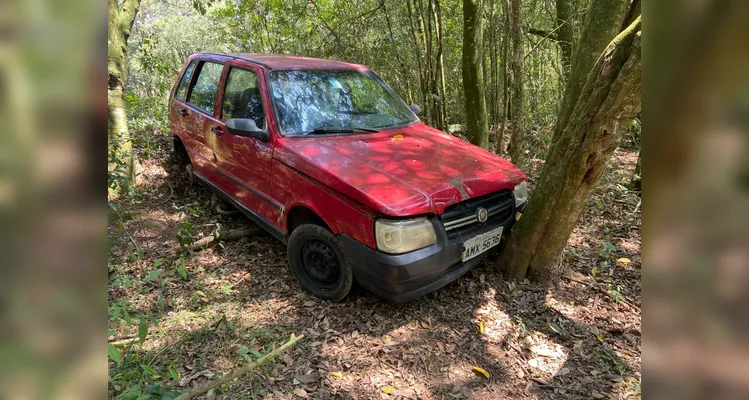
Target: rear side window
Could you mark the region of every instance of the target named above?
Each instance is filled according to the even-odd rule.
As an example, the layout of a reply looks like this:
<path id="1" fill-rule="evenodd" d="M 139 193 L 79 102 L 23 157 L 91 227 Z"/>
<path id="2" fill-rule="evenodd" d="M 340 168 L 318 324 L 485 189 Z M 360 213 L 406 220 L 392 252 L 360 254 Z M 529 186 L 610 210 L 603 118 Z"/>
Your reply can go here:
<path id="1" fill-rule="evenodd" d="M 185 101 L 186 93 L 187 93 L 187 89 L 191 80 L 196 63 L 196 61 L 194 61 L 189 64 L 184 73 L 178 87 L 176 94 L 176 98 L 181 101 Z"/>
<path id="2" fill-rule="evenodd" d="M 213 114 L 214 106 L 216 95 L 220 81 L 223 65 L 211 62 L 205 62 L 199 67 L 197 79 L 189 95 L 188 102 L 193 105 L 205 111 L 210 114 Z"/>

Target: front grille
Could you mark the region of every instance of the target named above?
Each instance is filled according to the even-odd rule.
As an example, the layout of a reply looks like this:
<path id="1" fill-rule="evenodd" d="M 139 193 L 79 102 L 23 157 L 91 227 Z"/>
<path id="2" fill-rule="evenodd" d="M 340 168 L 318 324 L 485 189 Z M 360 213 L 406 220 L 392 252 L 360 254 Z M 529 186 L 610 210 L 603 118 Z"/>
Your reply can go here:
<path id="1" fill-rule="evenodd" d="M 449 238 L 457 237 L 469 234 L 487 225 L 506 221 L 514 213 L 514 198 L 511 190 L 503 190 L 449 206 L 440 217 Z M 480 223 L 477 219 L 477 214 L 476 210 L 480 207 L 487 209 L 488 213 L 488 217 L 487 221 Z"/>

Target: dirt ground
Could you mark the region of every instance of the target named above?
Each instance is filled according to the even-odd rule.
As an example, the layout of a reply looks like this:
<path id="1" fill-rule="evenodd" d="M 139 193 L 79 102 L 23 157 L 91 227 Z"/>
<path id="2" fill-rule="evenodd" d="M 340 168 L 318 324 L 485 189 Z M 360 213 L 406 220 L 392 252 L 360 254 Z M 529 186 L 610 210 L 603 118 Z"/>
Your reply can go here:
<path id="1" fill-rule="evenodd" d="M 487 263 L 442 290 L 406 304 L 390 304 L 360 289 L 342 303 L 327 303 L 301 291 L 287 268 L 285 246 L 267 235 L 226 243 L 180 257 L 170 253 L 179 235 L 191 230 L 196 239 L 217 229 L 245 227 L 251 223 L 243 218 L 214 215 L 210 210 L 211 195 L 205 188 L 190 185 L 175 165 L 168 162 L 168 142 L 162 138 L 145 156 L 136 194 L 115 204 L 118 210 L 110 212 L 109 268 L 110 342 L 138 334 L 138 322 L 127 323 L 121 315 L 126 311 L 130 321 L 147 320 L 150 326 L 145 342 L 125 340 L 122 365 L 110 361 L 110 372 L 123 382 L 149 367 L 154 373 L 140 383 L 155 381 L 178 392 L 215 378 L 283 343 L 293 333 L 306 335 L 293 349 L 266 366 L 210 394 L 209 398 L 342 399 L 462 399 L 639 398 L 641 345 L 640 288 L 641 261 L 639 197 L 625 187 L 634 169 L 637 152 L 621 149 L 616 152 L 603 179 L 568 244 L 562 262 L 571 272 L 555 287 L 547 288 L 528 283 L 507 282 Z M 126 390 L 122 383 L 110 382 L 109 393 L 112 398 Z M 538 160 L 530 173 L 531 185 L 541 166 Z M 472 370 L 476 366 L 488 372 L 489 378 Z"/>

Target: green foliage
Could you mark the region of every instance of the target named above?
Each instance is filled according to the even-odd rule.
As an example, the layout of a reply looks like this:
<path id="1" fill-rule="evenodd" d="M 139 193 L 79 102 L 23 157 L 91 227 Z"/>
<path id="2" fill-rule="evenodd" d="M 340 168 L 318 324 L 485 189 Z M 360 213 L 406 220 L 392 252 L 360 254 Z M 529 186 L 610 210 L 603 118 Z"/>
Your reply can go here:
<path id="1" fill-rule="evenodd" d="M 108 165 L 107 186 L 109 190 L 121 190 L 129 193 L 131 186 L 128 177 L 128 164 L 129 152 L 124 152 L 120 150 L 122 143 L 120 139 L 114 138 L 109 138 L 108 147 Z M 110 208 L 113 208 L 113 211 L 117 211 L 116 205 L 110 203 Z"/>
<path id="2" fill-rule="evenodd" d="M 154 131 L 166 134 L 168 130 L 166 106 L 170 90 L 189 55 L 199 52 L 249 52 L 287 54 L 336 59 L 368 65 L 384 78 L 403 99 L 421 103 L 420 71 L 416 45 L 406 2 L 391 0 L 365 0 L 349 1 L 331 0 L 301 1 L 263 0 L 176 0 L 169 2 L 145 0 L 128 43 L 128 79 L 126 96 L 129 121 L 136 145 L 141 148 L 149 146 Z M 524 38 L 525 125 L 530 156 L 546 157 L 566 81 L 558 44 L 553 39 L 527 34 Z M 505 10 L 502 2 L 485 2 L 481 12 L 485 20 L 483 65 L 490 129 L 495 132 L 506 113 L 501 105 L 505 103 L 503 85 L 505 80 L 501 47 L 505 40 Z M 449 124 L 466 124 L 462 78 L 463 32 L 462 0 L 441 0 L 446 90 L 444 100 Z M 551 33 L 558 25 L 555 16 L 543 2 L 524 2 L 523 25 Z M 576 7 L 569 24 L 576 40 L 580 35 L 586 7 Z M 631 127 L 632 141 L 639 142 L 639 125 Z M 421 14 L 426 17 L 427 3 L 421 0 Z M 418 3 L 410 1 L 415 14 Z"/>
<path id="3" fill-rule="evenodd" d="M 610 293 L 613 298 L 615 303 L 617 303 L 621 302 L 625 298 L 623 294 L 622 293 L 623 288 L 622 286 L 617 284 L 614 288 L 610 287 L 609 291 L 608 289 L 609 295 Z"/>
<path id="4" fill-rule="evenodd" d="M 155 131 L 164 132 L 168 132 L 168 114 L 166 98 L 162 96 L 145 96 L 141 97 L 135 91 L 127 91 L 125 95 L 130 132 L 137 132 L 146 133 Z M 137 140 L 148 136 L 141 134 L 135 134 L 136 144 L 139 144 Z M 161 92 L 168 93 L 169 88 L 164 88 Z"/>
<path id="5" fill-rule="evenodd" d="M 184 280 L 188 280 L 187 261 L 182 257 L 181 257 L 176 260 L 175 264 L 176 268 L 176 271 L 180 277 Z"/>
<path id="6" fill-rule="evenodd" d="M 178 242 L 182 245 L 188 245 L 194 242 L 193 229 L 193 225 L 188 221 L 181 221 L 178 225 L 178 231 L 177 238 Z"/>

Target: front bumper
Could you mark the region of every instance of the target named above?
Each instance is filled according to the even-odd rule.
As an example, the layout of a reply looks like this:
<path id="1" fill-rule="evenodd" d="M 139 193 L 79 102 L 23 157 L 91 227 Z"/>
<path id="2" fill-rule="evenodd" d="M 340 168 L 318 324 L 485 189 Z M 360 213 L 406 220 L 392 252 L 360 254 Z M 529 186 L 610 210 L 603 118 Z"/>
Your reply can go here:
<path id="1" fill-rule="evenodd" d="M 503 235 L 508 234 L 515 221 L 514 211 L 505 221 L 489 224 L 465 237 L 449 238 L 440 221 L 435 216 L 431 220 L 437 235 L 437 243 L 428 247 L 404 254 L 397 255 L 387 254 L 371 248 L 346 235 L 339 235 L 357 281 L 362 287 L 387 300 L 395 302 L 407 302 L 437 290 L 457 279 L 468 272 L 498 250 L 498 246 L 466 262 L 460 261 L 464 242 L 471 238 L 502 226 L 504 227 Z"/>

